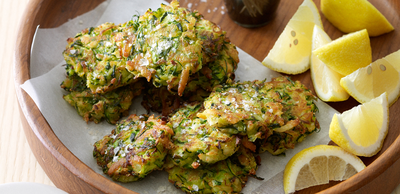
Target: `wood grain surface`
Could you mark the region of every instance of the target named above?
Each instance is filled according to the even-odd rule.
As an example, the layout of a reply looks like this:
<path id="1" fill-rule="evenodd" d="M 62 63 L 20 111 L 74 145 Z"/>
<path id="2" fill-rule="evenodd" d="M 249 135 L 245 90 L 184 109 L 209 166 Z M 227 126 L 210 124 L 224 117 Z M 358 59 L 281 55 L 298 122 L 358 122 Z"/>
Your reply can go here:
<path id="1" fill-rule="evenodd" d="M 21 115 L 18 110 L 18 103 L 15 92 L 13 77 L 13 57 L 18 29 L 18 24 L 27 5 L 30 0 L 15 0 L 11 1 L 5 0 L 0 0 L 0 7 L 0 61 L 1 68 L 0 75 L 0 160 L 0 184 L 12 182 L 32 182 L 53 185 L 51 181 L 47 176 L 35 158 L 26 140 L 20 120 Z"/>
<path id="2" fill-rule="evenodd" d="M 31 153 L 26 155 L 25 151 L 28 147 L 22 133 L 21 121 L 29 144 L 40 164 L 56 186 L 71 193 L 131 193 L 131 192 L 96 173 L 81 162 L 60 142 L 47 123 L 34 103 L 26 93 L 20 89 L 19 85 L 29 78 L 29 52 L 34 30 L 39 23 L 43 28 L 59 26 L 66 21 L 91 9 L 103 1 L 101 0 L 88 0 L 84 1 L 74 0 L 65 1 L 49 0 L 30 0 L 20 25 L 19 31 L 17 31 L 15 21 L 2 15 L 9 13 L 8 17 L 18 17 L 15 12 L 22 13 L 20 9 L 29 1 L 19 0 L 17 1 L 1 1 L 2 25 L 1 37 L 4 42 L 0 51 L 2 63 L 1 90 L 1 124 L 1 158 L 0 172 L 3 176 L 0 183 L 7 182 L 22 181 L 13 179 L 16 173 L 20 177 L 35 171 L 39 171 Z M 223 0 L 181 0 L 181 6 L 199 10 L 208 19 L 221 26 L 227 33 L 233 43 L 260 61 L 264 58 L 301 2 L 301 0 L 281 0 L 276 17 L 272 22 L 263 27 L 252 29 L 243 28 L 235 24 L 228 16 Z M 394 116 L 391 116 L 389 133 L 384 145 L 383 151 L 371 158 L 361 158 L 369 166 L 365 171 L 340 184 L 334 183 L 305 190 L 299 193 L 312 193 L 331 187 L 324 192 L 336 193 L 343 191 L 361 193 L 390 193 L 400 182 L 400 156 L 399 152 L 400 142 L 397 138 L 400 132 L 400 120 Z M 370 0 L 381 11 L 394 26 L 396 31 L 371 39 L 371 45 L 373 53 L 373 61 L 400 49 L 400 20 L 399 16 L 400 8 L 400 2 L 396 0 Z M 15 47 L 15 88 L 23 116 L 18 114 L 15 96 L 12 88 L 11 57 Z M 328 22 L 321 13 L 325 31 L 334 39 L 344 35 Z M 358 104 L 353 98 L 345 102 L 335 103 L 328 103 L 339 111 L 347 110 Z M 309 72 L 300 75 L 292 76 L 293 79 L 300 80 L 311 89 L 313 88 Z M 390 109 L 390 115 L 399 115 L 400 110 L 400 103 L 396 102 Z M 33 160 L 33 166 L 25 167 L 27 160 Z M 44 183 L 51 184 L 49 180 L 42 174 Z M 318 8 L 320 0 L 314 0 Z M 17 40 L 17 48 L 13 43 Z"/>

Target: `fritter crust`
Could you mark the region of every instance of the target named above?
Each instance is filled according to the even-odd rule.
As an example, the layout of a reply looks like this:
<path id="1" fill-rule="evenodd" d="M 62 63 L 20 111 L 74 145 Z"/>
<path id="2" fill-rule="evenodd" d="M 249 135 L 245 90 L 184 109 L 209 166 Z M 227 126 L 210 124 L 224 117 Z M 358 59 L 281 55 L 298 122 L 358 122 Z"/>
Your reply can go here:
<path id="1" fill-rule="evenodd" d="M 260 146 L 258 151 L 261 153 L 267 151 L 275 155 L 283 154 L 285 150 L 294 148 L 296 143 L 302 142 L 306 136 L 320 129 L 316 116 L 318 109 L 314 102 L 316 99 L 315 95 L 302 84 L 298 81 L 293 81 L 286 77 L 276 77 L 265 86 L 267 90 L 266 95 L 283 105 L 283 112 L 282 117 L 287 124 L 281 127 L 277 126 L 273 128 L 273 134 L 266 139 L 258 142 Z"/>
<path id="2" fill-rule="evenodd" d="M 170 139 L 174 132 L 159 118 L 145 115 L 138 116 L 136 115 L 132 115 L 127 119 L 122 121 L 117 124 L 117 128 L 108 135 L 94 144 L 94 148 L 93 155 L 97 160 L 98 165 L 102 168 L 104 173 L 108 175 L 114 180 L 122 182 L 128 182 L 137 181 L 143 179 L 146 175 L 155 170 L 161 170 L 164 163 L 164 159 L 172 145 Z"/>
<path id="3" fill-rule="evenodd" d="M 176 187 L 187 193 L 196 193 L 200 194 L 205 193 L 240 193 L 247 181 L 249 176 L 255 176 L 256 171 L 258 166 L 257 165 L 256 159 L 251 151 L 241 146 L 239 150 L 232 156 L 226 159 L 210 165 L 200 167 L 196 169 L 188 169 L 177 166 L 167 162 L 165 169 L 169 174 L 169 180 Z"/>
<path id="4" fill-rule="evenodd" d="M 86 87 L 85 83 L 85 79 L 75 75 L 66 78 L 61 85 L 62 89 L 63 88 L 70 93 L 63 96 L 64 100 L 65 100 L 76 109 L 79 115 L 83 117 L 86 122 L 92 121 L 98 123 L 105 119 L 108 123 L 112 124 L 116 124 L 119 119 L 123 116 L 126 116 L 130 107 L 132 103 L 133 98 L 139 95 L 143 88 L 143 82 L 136 80 L 136 82 L 130 85 L 122 87 L 112 91 L 102 94 L 92 93 L 91 90 Z"/>
<path id="5" fill-rule="evenodd" d="M 250 141 L 253 142 L 257 139 L 264 139 L 273 133 L 270 129 L 270 125 L 284 125 L 284 120 L 280 117 L 283 113 L 283 108 L 282 104 L 264 96 L 261 91 L 265 83 L 264 81 L 247 81 L 245 82 L 238 82 L 231 84 L 225 84 L 216 87 L 208 98 L 204 102 L 205 110 L 197 114 L 197 116 L 208 121 L 209 125 L 217 127 L 225 133 L 236 134 L 247 136 Z"/>
<path id="6" fill-rule="evenodd" d="M 132 45 L 134 38 L 135 40 L 134 32 L 137 30 L 133 20 L 120 25 L 116 25 L 112 23 L 104 23 L 99 26 L 86 29 L 79 33 L 73 38 L 68 38 L 66 48 L 62 53 L 67 64 L 66 67 L 67 75 L 71 76 L 76 75 L 85 78 L 87 87 L 91 89 L 92 93 L 104 93 L 129 84 L 134 82 L 134 75 L 127 71 L 126 67 L 126 58 L 131 54 L 128 45 Z"/>
<path id="7" fill-rule="evenodd" d="M 171 161 L 176 165 L 187 168 L 196 168 L 203 163 L 209 164 L 210 163 L 214 163 L 225 159 L 234 154 L 239 147 L 240 140 L 238 136 L 224 133 L 214 127 L 207 125 L 207 120 L 196 117 L 196 113 L 200 112 L 203 108 L 201 103 L 196 103 L 192 104 L 186 104 L 171 116 L 170 120 L 167 125 L 174 130 L 175 135 L 171 138 L 174 144 L 174 148 L 170 150 Z"/>

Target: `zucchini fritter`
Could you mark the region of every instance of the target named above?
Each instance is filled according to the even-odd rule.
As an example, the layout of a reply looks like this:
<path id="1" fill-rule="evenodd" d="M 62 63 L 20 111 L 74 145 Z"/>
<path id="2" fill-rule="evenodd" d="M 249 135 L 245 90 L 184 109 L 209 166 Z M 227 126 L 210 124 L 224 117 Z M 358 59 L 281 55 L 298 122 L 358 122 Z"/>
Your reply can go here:
<path id="1" fill-rule="evenodd" d="M 153 83 L 156 87 L 167 86 L 168 90 L 176 92 L 182 97 L 186 86 L 191 79 L 191 75 L 197 73 L 205 64 L 213 62 L 222 57 L 228 58 L 233 60 L 227 60 L 224 71 L 227 77 L 234 73 L 238 62 L 238 53 L 233 45 L 231 45 L 229 39 L 225 36 L 226 32 L 222 31 L 216 24 L 204 19 L 197 11 L 191 12 L 184 8 L 179 7 L 179 1 L 172 1 L 169 6 L 162 4 L 160 8 L 155 11 L 149 10 L 137 20 L 138 25 L 135 48 L 133 49 L 137 51 L 132 60 L 127 62 L 127 69 L 137 76 L 146 77 L 149 82 L 152 77 Z"/>
<path id="2" fill-rule="evenodd" d="M 196 168 L 203 163 L 214 163 L 225 159 L 234 154 L 239 147 L 240 140 L 238 136 L 221 132 L 221 131 L 214 127 L 209 126 L 206 120 L 196 117 L 196 113 L 202 111 L 203 107 L 201 103 L 196 103 L 192 104 L 186 104 L 171 116 L 168 126 L 173 129 L 175 134 L 172 138 L 172 142 L 174 143 L 174 148 L 170 150 L 171 160 L 176 165 L 187 168 Z"/>
<path id="3" fill-rule="evenodd" d="M 287 149 L 293 149 L 296 143 L 303 141 L 306 136 L 316 131 L 320 128 L 319 124 L 316 118 L 316 114 L 318 109 L 313 100 L 317 98 L 302 84 L 298 81 L 293 81 L 286 77 L 278 77 L 269 82 L 266 87 L 267 91 L 265 94 L 276 101 L 282 103 L 284 112 L 281 116 L 287 124 L 281 127 L 277 126 L 273 128 L 273 134 L 266 139 L 260 141 L 261 145 L 259 151 L 260 153 L 267 151 L 275 155 L 281 154 Z"/>
<path id="4" fill-rule="evenodd" d="M 131 83 L 135 78 L 144 77 L 156 87 L 166 87 L 170 91 L 182 96 L 186 87 L 198 71 L 207 66 L 206 72 L 210 70 L 212 75 L 218 83 L 225 81 L 233 76 L 239 62 L 237 49 L 230 42 L 223 31 L 215 24 L 203 18 L 197 11 L 191 12 L 184 8 L 179 8 L 179 1 L 172 1 L 170 5 L 163 5 L 155 11 L 149 10 L 143 15 L 120 25 L 116 25 L 112 23 L 106 23 L 94 28 L 85 29 L 74 37 L 67 40 L 68 44 L 63 54 L 67 65 L 67 72 L 69 76 L 76 75 L 86 78 L 88 87 L 95 93 L 103 93 Z M 212 87 L 213 84 L 207 83 L 204 87 Z"/>
<path id="5" fill-rule="evenodd" d="M 146 175 L 155 170 L 161 170 L 164 164 L 164 159 L 172 145 L 170 139 L 174 132 L 159 118 L 149 117 L 146 115 L 139 116 L 135 115 L 131 115 L 129 118 L 118 123 L 116 129 L 111 132 L 111 134 L 98 141 L 94 145 L 93 155 L 97 160 L 98 165 L 102 168 L 104 173 L 108 175 L 114 180 L 122 182 L 128 182 L 137 181 L 143 179 Z"/>
<path id="6" fill-rule="evenodd" d="M 264 96 L 261 91 L 265 83 L 264 81 L 255 81 L 253 82 L 248 81 L 244 82 L 238 82 L 230 84 L 225 84 L 215 87 L 213 92 L 211 94 L 204 102 L 205 110 L 197 115 L 199 117 L 207 120 L 209 125 L 217 127 L 225 133 L 236 134 L 247 136 L 250 141 L 253 142 L 258 139 L 264 139 L 273 133 L 270 129 L 270 125 L 284 125 L 284 120 L 280 117 L 283 113 L 283 108 L 282 104 Z"/>
<path id="7" fill-rule="evenodd" d="M 125 69 L 126 63 L 126 58 L 130 55 L 132 42 L 135 38 L 134 33 L 136 30 L 136 26 L 133 20 L 120 25 L 116 25 L 112 23 L 105 23 L 97 27 L 93 27 L 86 29 L 79 33 L 73 38 L 68 38 L 66 49 L 63 53 L 64 58 L 67 64 L 66 69 L 68 76 L 77 75 L 87 80 L 86 83 L 87 87 L 91 89 L 92 93 L 104 93 L 129 84 L 133 82 L 135 75 L 132 74 Z"/>
<path id="8" fill-rule="evenodd" d="M 244 141 L 255 151 L 255 145 L 251 145 L 251 141 L 259 145 L 259 152 L 268 151 L 275 155 L 282 153 L 288 148 L 293 148 L 296 143 L 301 141 L 308 134 L 316 130 L 319 126 L 315 116 L 317 109 L 313 101 L 316 97 L 306 87 L 299 82 L 294 82 L 286 77 L 277 77 L 270 82 L 260 81 L 253 81 L 239 82 L 232 84 L 226 84 L 216 87 L 209 97 L 205 100 L 204 104 L 205 110 L 196 116 L 207 120 L 210 125 L 216 127 L 226 133 L 244 135 L 246 135 L 249 141 Z"/>
<path id="9" fill-rule="evenodd" d="M 240 193 L 242 189 L 245 185 L 248 179 L 248 176 L 255 176 L 256 171 L 258 166 L 257 165 L 256 160 L 252 152 L 242 146 L 241 146 L 239 150 L 232 156 L 226 159 L 210 165 L 200 167 L 196 169 L 188 169 L 177 166 L 173 166 L 172 164 L 167 162 L 165 169 L 169 174 L 169 181 L 174 184 L 174 186 L 182 190 L 187 193 L 196 193 L 200 194 L 205 193 Z"/>
<path id="10" fill-rule="evenodd" d="M 104 119 L 111 124 L 115 124 L 122 116 L 126 116 L 130 107 L 132 103 L 132 99 L 140 94 L 143 88 L 143 84 L 141 81 L 137 81 L 131 85 L 125 86 L 109 92 L 101 94 L 92 93 L 91 90 L 86 87 L 85 83 L 85 79 L 75 75 L 66 78 L 61 85 L 61 87 L 70 92 L 62 97 L 76 109 L 79 115 L 83 117 L 86 122 L 92 121 L 98 123 Z"/>

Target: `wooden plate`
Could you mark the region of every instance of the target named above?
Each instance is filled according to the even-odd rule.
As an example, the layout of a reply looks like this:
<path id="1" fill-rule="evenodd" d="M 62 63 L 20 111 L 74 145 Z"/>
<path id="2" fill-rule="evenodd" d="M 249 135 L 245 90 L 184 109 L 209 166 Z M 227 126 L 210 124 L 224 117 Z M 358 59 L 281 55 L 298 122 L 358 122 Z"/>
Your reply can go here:
<path id="1" fill-rule="evenodd" d="M 21 119 L 29 144 L 39 163 L 56 186 L 70 193 L 135 193 L 115 183 L 96 173 L 70 152 L 57 137 L 31 98 L 19 86 L 30 78 L 30 50 L 33 37 L 37 24 L 42 28 L 57 27 L 65 22 L 94 8 L 104 0 L 67 0 L 63 1 L 53 0 L 31 0 L 20 24 L 20 29 L 16 44 L 14 71 L 16 91 L 21 111 L 24 115 Z M 400 141 L 399 136 L 400 121 L 396 116 L 400 114 L 400 102 L 396 102 L 390 109 L 390 120 L 389 131 L 381 152 L 370 158 L 361 158 L 367 166 L 366 169 L 347 180 L 342 182 L 333 182 L 326 185 L 313 187 L 298 193 L 314 193 L 318 191 L 325 193 L 390 193 L 400 182 Z M 263 27 L 252 29 L 243 28 L 235 24 L 228 16 L 223 0 L 190 0 L 186 1 L 181 0 L 181 6 L 199 10 L 206 18 L 221 26 L 227 33 L 233 43 L 260 61 L 266 56 L 287 23 L 303 0 L 282 0 L 278 8 L 276 17 L 272 22 Z M 373 61 L 400 49 L 400 0 L 370 0 L 370 2 L 382 12 L 395 28 L 393 32 L 377 37 L 371 38 L 371 45 L 373 53 Z M 343 35 L 340 31 L 330 24 L 321 12 L 321 17 L 326 31 L 333 40 Z M 344 102 L 328 103 L 340 112 L 349 109 L 358 104 L 353 98 Z M 308 72 L 291 77 L 295 80 L 299 80 L 313 90 L 313 86 Z M 318 8 L 320 0 L 314 0 Z"/>

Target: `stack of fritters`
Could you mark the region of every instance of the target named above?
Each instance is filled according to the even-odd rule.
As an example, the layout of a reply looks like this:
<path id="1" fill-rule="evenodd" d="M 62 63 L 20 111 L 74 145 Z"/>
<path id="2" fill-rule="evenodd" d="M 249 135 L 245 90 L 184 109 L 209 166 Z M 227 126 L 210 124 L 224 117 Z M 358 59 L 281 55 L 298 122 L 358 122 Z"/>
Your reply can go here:
<path id="1" fill-rule="evenodd" d="M 188 100 L 199 93 L 209 94 L 214 86 L 234 79 L 234 72 L 239 61 L 237 51 L 235 47 L 226 36 L 226 33 L 213 23 L 204 19 L 197 11 L 191 12 L 184 8 L 180 8 L 178 1 L 173 1 L 168 6 L 163 4 L 155 11 L 149 10 L 142 16 L 137 16 L 125 23 L 118 25 L 111 23 L 105 23 L 99 26 L 86 29 L 74 37 L 67 40 L 68 44 L 63 54 L 66 62 L 66 70 L 68 78 L 86 82 L 87 89 L 93 94 L 102 94 L 114 91 L 118 88 L 136 83 L 140 78 L 152 83 L 154 87 L 169 91 L 171 96 L 175 98 L 183 97 Z M 171 111 L 164 111 L 160 108 L 170 108 L 171 101 L 163 102 L 163 106 L 154 106 L 160 100 L 149 98 L 144 103 L 150 110 L 167 113 Z M 84 109 L 79 107 L 81 103 L 69 102 L 78 109 Z M 102 119 L 102 115 L 92 115 L 94 117 Z M 150 91 L 148 92 L 153 93 L 158 91 Z M 69 98 L 73 101 L 76 98 Z"/>
<path id="2" fill-rule="evenodd" d="M 177 187 L 188 193 L 240 193 L 249 176 L 254 176 L 259 162 L 255 154 L 268 151 L 275 155 L 283 153 L 286 149 L 291 148 L 319 127 L 315 115 L 317 109 L 313 102 L 314 96 L 301 84 L 284 77 L 275 78 L 270 82 L 261 81 L 233 82 L 236 68 L 239 61 L 237 50 L 218 26 L 203 18 L 197 11 L 192 12 L 180 7 L 178 1 L 172 1 L 169 6 L 163 5 L 155 11 L 149 10 L 142 16 L 136 16 L 131 20 L 123 24 L 106 23 L 94 28 L 85 29 L 73 38 L 69 38 L 67 48 L 63 53 L 66 63 L 67 78 L 60 86 L 70 93 L 63 98 L 77 109 L 78 113 L 87 121 L 100 122 L 103 118 L 114 125 L 128 110 L 134 97 L 142 93 L 144 97 L 142 104 L 146 109 L 162 113 L 163 117 L 133 115 L 117 124 L 116 128 L 111 133 L 95 143 L 93 154 L 105 173 L 115 180 L 125 182 L 141 180 L 152 171 L 164 169 L 169 173 L 169 180 Z"/>
<path id="3" fill-rule="evenodd" d="M 168 125 L 174 132 L 172 139 L 174 147 L 170 150 L 165 169 L 169 174 L 170 181 L 177 187 L 189 193 L 239 193 L 246 182 L 248 176 L 254 176 L 257 165 L 251 168 L 253 173 L 245 170 L 245 165 L 238 163 L 233 164 L 232 160 L 240 155 L 247 153 L 245 158 L 255 162 L 254 154 L 268 151 L 275 155 L 283 153 L 286 149 L 293 148 L 295 144 L 302 141 L 305 136 L 317 130 L 319 126 L 315 116 L 317 109 L 313 101 L 315 97 L 307 88 L 298 81 L 294 82 L 286 77 L 278 77 L 269 82 L 264 81 L 240 82 L 220 85 L 215 88 L 208 98 L 201 104 L 188 104 L 184 106 L 171 116 Z M 225 170 L 227 165 L 231 172 L 239 179 L 233 179 Z M 234 182 L 240 180 L 241 186 Z"/>
<path id="4" fill-rule="evenodd" d="M 254 176 L 257 168 L 255 154 L 268 151 L 275 155 L 283 153 L 286 149 L 293 148 L 295 144 L 302 141 L 305 136 L 317 130 L 319 126 L 315 116 L 317 109 L 313 101 L 316 97 L 298 81 L 294 82 L 286 77 L 278 77 L 269 82 L 263 81 L 255 81 L 239 82 L 220 85 L 214 88 L 213 92 L 201 103 L 186 103 L 169 116 L 169 122 L 165 125 L 175 133 L 171 137 L 172 145 L 169 149 L 164 168 L 169 174 L 170 181 L 177 187 L 188 193 L 236 193 L 240 192 L 247 180 L 247 176 Z"/>
<path id="5" fill-rule="evenodd" d="M 168 90 L 175 92 L 182 96 L 188 84 L 193 80 L 199 80 L 196 73 L 203 69 L 204 72 L 211 71 L 210 74 L 216 73 L 202 82 L 210 83 L 210 79 L 214 78 L 223 81 L 231 77 L 236 69 L 238 61 L 238 54 L 235 48 L 226 37 L 224 32 L 215 24 L 207 20 L 202 19 L 202 16 L 197 11 L 191 12 L 184 8 L 179 8 L 179 3 L 173 0 L 169 6 L 163 5 L 155 11 L 148 11 L 137 20 L 136 38 L 131 49 L 135 51 L 131 60 L 126 61 L 126 68 L 137 77 L 145 77 L 149 81 L 151 80 L 156 87 L 167 86 Z M 202 87 L 200 83 L 196 83 L 194 87 Z M 213 73 L 216 65 L 218 69 Z M 188 91 L 194 91 L 192 87 Z M 221 76 L 216 74 L 224 74 Z"/>

